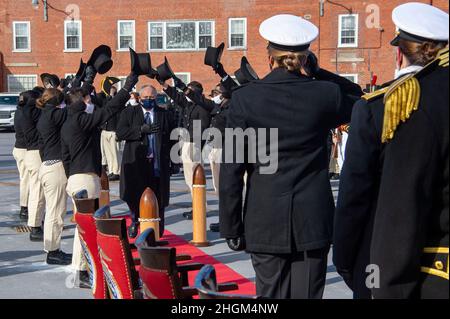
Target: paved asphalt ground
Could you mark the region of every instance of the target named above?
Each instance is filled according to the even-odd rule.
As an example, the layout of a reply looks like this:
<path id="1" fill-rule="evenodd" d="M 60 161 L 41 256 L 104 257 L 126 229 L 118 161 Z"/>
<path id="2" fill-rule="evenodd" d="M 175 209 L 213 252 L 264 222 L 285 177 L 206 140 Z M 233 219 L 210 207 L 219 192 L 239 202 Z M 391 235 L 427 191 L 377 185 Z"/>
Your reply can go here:
<path id="1" fill-rule="evenodd" d="M 0 131 L 0 298 L 17 299 L 87 299 L 92 298 L 89 290 L 73 288 L 74 275 L 70 266 L 65 267 L 51 266 L 46 265 L 42 243 L 33 243 L 29 241 L 29 234 L 17 232 L 16 226 L 26 225 L 18 219 L 19 205 L 19 177 L 14 159 L 11 155 L 14 143 L 14 134 Z M 171 187 L 171 204 L 166 213 L 166 224 L 169 231 L 188 240 L 192 239 L 192 223 L 183 219 L 181 213 L 190 209 L 191 204 L 187 186 L 182 175 L 173 176 Z M 211 255 L 221 262 L 227 265 L 242 275 L 254 281 L 255 275 L 248 255 L 244 253 L 239 253 L 229 250 L 224 240 L 219 238 L 218 234 L 208 232 L 208 237 L 214 246 L 201 249 L 206 253 Z M 351 293 L 335 270 L 330 255 L 325 295 L 326 299 L 347 299 L 352 297 Z M 67 252 L 72 252 L 74 225 L 69 222 L 72 212 L 72 204 L 68 202 L 68 212 L 65 229 L 63 233 L 62 249 Z M 208 224 L 218 221 L 218 201 L 212 192 L 211 177 L 207 169 L 208 179 Z M 118 183 L 111 183 L 111 197 L 113 213 L 128 212 L 126 206 L 118 197 Z M 337 184 L 333 184 L 333 192 L 337 195 Z"/>

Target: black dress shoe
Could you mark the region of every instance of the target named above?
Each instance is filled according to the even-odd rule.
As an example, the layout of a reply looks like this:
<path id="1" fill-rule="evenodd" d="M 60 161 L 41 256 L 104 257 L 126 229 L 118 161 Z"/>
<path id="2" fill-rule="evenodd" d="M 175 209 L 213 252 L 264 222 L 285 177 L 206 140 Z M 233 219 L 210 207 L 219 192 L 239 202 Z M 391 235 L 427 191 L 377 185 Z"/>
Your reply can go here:
<path id="1" fill-rule="evenodd" d="M 210 224 L 210 231 L 212 232 L 216 232 L 216 233 L 220 232 L 220 223 L 214 223 Z"/>
<path id="2" fill-rule="evenodd" d="M 120 176 L 115 174 L 110 174 L 108 177 L 109 181 L 118 181 L 120 180 Z"/>
<path id="3" fill-rule="evenodd" d="M 136 223 L 133 223 L 129 226 L 128 231 L 128 236 L 131 238 L 136 238 L 138 233 L 138 225 L 140 224 Z"/>
<path id="4" fill-rule="evenodd" d="M 181 215 L 186 219 L 191 220 L 194 218 L 192 217 L 193 215 L 192 209 L 191 211 L 185 212 Z"/>
<path id="5" fill-rule="evenodd" d="M 57 251 L 52 251 L 47 254 L 47 261 L 46 259 L 47 264 L 52 265 L 70 265 L 72 262 L 72 254 L 68 254 L 63 252 L 60 250 L 55 250 Z"/>
<path id="6" fill-rule="evenodd" d="M 28 220 L 28 208 L 26 207 L 21 207 L 21 209 L 19 213 L 19 218 L 22 220 Z"/>
<path id="7" fill-rule="evenodd" d="M 78 283 L 78 287 L 84 289 L 90 289 L 92 288 L 90 280 L 89 273 L 86 271 L 79 271 L 79 275 L 78 278 L 79 282 Z"/>
<path id="8" fill-rule="evenodd" d="M 30 235 L 30 241 L 35 242 L 43 242 L 43 231 L 41 227 L 32 227 Z"/>

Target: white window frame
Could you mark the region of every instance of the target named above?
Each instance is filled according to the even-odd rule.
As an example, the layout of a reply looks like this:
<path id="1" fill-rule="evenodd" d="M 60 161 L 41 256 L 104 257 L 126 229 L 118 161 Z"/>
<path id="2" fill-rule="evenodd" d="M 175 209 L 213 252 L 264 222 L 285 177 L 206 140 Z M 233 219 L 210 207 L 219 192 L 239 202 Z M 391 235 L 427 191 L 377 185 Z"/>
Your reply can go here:
<path id="1" fill-rule="evenodd" d="M 229 18 L 228 25 L 228 50 L 246 50 L 247 48 L 247 18 Z M 233 21 L 244 21 L 244 45 L 242 46 L 236 47 L 238 46 L 231 46 L 231 26 Z"/>
<path id="2" fill-rule="evenodd" d="M 191 73 L 189 72 L 174 72 L 175 76 L 179 77 L 182 76 L 187 76 L 187 80 L 185 84 L 188 85 L 191 81 Z M 174 80 L 172 80 L 172 86 L 175 86 Z"/>
<path id="3" fill-rule="evenodd" d="M 31 52 L 31 22 L 29 21 L 13 21 L 13 52 Z M 17 49 L 16 44 L 16 25 L 18 24 L 27 24 L 28 32 L 28 48 L 26 49 Z"/>
<path id="4" fill-rule="evenodd" d="M 208 49 L 199 47 L 200 43 L 199 38 L 200 40 L 200 31 L 199 24 L 203 22 L 209 22 L 212 24 L 211 45 L 215 47 L 215 20 L 169 20 L 165 21 L 148 21 L 147 27 L 148 33 L 148 52 L 184 52 L 201 51 L 205 51 Z M 166 49 L 167 31 L 167 23 L 195 23 L 195 48 L 189 49 Z M 163 24 L 163 36 L 162 34 L 163 42 L 163 49 L 153 49 L 149 46 L 151 46 L 151 24 Z"/>
<path id="5" fill-rule="evenodd" d="M 64 52 L 69 52 L 67 53 L 76 52 L 81 52 L 83 51 L 82 32 L 82 21 L 80 20 L 65 20 L 64 23 Z M 69 23 L 77 23 L 79 27 L 79 48 L 75 49 L 68 49 L 67 46 L 67 24 Z"/>
<path id="6" fill-rule="evenodd" d="M 359 39 L 359 15 L 357 14 L 342 14 L 338 16 L 339 21 L 338 32 L 338 47 L 341 48 L 356 48 L 358 47 Z M 342 24 L 343 18 L 348 17 L 349 17 L 351 16 L 355 17 L 355 27 L 356 25 L 355 32 L 355 43 L 353 44 L 342 43 Z"/>
<path id="7" fill-rule="evenodd" d="M 117 51 L 120 52 L 128 52 L 129 50 L 129 48 L 120 48 L 120 36 L 121 38 L 120 31 L 120 24 L 123 23 L 132 23 L 133 27 L 133 34 L 132 49 L 135 50 L 136 44 L 136 24 L 135 20 L 118 20 L 117 23 Z"/>
<path id="8" fill-rule="evenodd" d="M 343 73 L 345 74 L 340 74 L 340 76 L 345 77 L 353 77 L 355 78 L 355 82 L 353 83 L 359 84 L 359 74 L 353 73 Z"/>
<path id="9" fill-rule="evenodd" d="M 10 78 L 17 77 L 26 77 L 33 78 L 35 79 L 36 87 L 38 84 L 38 76 L 35 74 L 8 74 L 7 76 L 7 80 L 8 92 L 12 92 L 10 90 Z M 14 93 L 18 93 L 20 92 L 15 92 L 14 90 Z"/>

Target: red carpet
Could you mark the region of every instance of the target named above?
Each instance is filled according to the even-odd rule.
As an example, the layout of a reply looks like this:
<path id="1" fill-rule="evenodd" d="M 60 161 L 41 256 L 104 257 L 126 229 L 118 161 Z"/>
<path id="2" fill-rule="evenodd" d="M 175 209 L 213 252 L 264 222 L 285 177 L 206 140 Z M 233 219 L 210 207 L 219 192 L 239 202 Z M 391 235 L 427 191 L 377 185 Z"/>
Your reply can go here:
<path id="1" fill-rule="evenodd" d="M 230 292 L 234 294 L 255 295 L 256 291 L 255 284 L 249 280 L 233 270 L 231 268 L 220 262 L 213 257 L 205 253 L 196 247 L 191 245 L 182 238 L 167 231 L 166 231 L 163 240 L 169 241 L 171 247 L 175 247 L 177 250 L 177 254 L 186 254 L 192 256 L 192 262 L 201 263 L 207 265 L 213 265 L 216 270 L 218 283 L 234 282 L 239 285 L 239 290 Z M 191 284 L 194 283 L 195 275 L 199 272 L 192 272 L 189 278 Z"/>
<path id="2" fill-rule="evenodd" d="M 239 286 L 239 290 L 229 292 L 233 294 L 250 295 L 256 295 L 256 288 L 254 283 L 233 270 L 231 268 L 220 262 L 213 257 L 204 253 L 204 252 L 196 247 L 189 244 L 186 240 L 166 230 L 163 238 L 161 240 L 169 241 L 169 246 L 176 248 L 178 255 L 190 255 L 193 260 L 185 262 L 180 262 L 180 264 L 187 263 L 201 263 L 207 265 L 213 265 L 216 271 L 218 283 L 223 283 L 234 282 Z M 190 285 L 193 286 L 198 271 L 190 272 L 189 279 Z M 128 225 L 130 223 L 130 219 L 126 217 Z M 135 240 L 130 239 L 130 243 L 134 243 Z"/>

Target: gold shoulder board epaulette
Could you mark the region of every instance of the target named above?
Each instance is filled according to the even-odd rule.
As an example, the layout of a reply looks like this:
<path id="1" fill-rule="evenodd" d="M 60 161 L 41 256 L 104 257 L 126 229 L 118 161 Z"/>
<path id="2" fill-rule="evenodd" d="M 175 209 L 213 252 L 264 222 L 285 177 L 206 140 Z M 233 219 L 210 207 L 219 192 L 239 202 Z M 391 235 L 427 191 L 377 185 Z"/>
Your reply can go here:
<path id="1" fill-rule="evenodd" d="M 388 89 L 389 88 L 384 88 L 370 93 L 368 93 L 362 96 L 363 99 L 369 101 L 370 101 L 378 97 L 380 97 L 386 93 Z"/>
<path id="2" fill-rule="evenodd" d="M 395 82 L 388 88 L 384 98 L 385 109 L 384 116 L 384 120 L 382 138 L 382 142 L 385 143 L 392 139 L 393 139 L 396 130 L 400 123 L 409 119 L 412 113 L 418 109 L 421 91 L 420 85 L 415 73 L 413 73 L 399 79 L 399 80 Z"/>
<path id="3" fill-rule="evenodd" d="M 439 64 L 442 67 L 448 67 L 449 65 L 449 48 L 448 48 L 441 50 L 438 55 L 437 59 L 440 61 Z"/>

